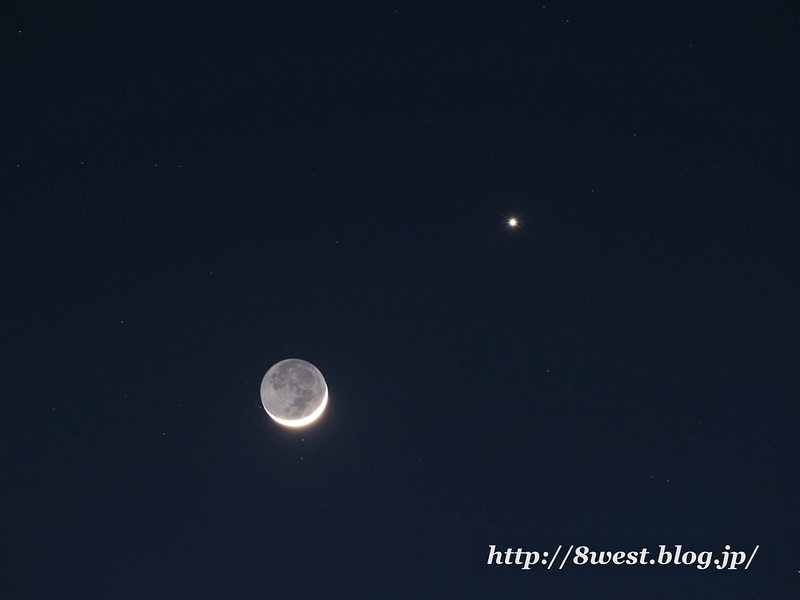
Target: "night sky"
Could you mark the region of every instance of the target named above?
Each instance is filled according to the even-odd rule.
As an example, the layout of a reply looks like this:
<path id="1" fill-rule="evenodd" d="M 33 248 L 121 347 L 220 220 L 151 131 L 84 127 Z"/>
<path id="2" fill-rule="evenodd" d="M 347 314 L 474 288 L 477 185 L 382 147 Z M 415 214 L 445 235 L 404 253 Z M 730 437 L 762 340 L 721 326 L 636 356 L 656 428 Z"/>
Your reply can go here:
<path id="1" fill-rule="evenodd" d="M 394 4 L 287 2 L 12 2 L 0 10 L 0 598 L 29 599 L 795 598 L 800 590 L 800 216 L 800 10 L 792 2 Z M 489 544 L 534 550 L 582 544 L 609 551 L 679 544 L 698 550 L 762 549 L 748 572 L 644 571 L 609 565 L 602 574 L 486 565 Z M 301 431 L 276 425 L 262 408 L 258 387 L 268 367 L 289 357 L 316 364 L 328 382 L 330 399 L 322 418 Z"/>

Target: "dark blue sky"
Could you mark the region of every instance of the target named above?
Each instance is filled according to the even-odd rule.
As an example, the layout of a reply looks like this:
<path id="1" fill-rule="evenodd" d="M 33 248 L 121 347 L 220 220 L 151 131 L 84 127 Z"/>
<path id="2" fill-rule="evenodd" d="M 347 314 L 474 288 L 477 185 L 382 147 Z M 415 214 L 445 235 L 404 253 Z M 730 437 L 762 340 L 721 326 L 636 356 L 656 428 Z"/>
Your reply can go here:
<path id="1" fill-rule="evenodd" d="M 9 2 L 0 13 L 0 87 L 4 107 L 0 151 L 0 450 L 0 584 L 9 598 L 676 598 L 787 598 L 800 587 L 798 428 L 798 216 L 798 10 L 785 4 L 505 4 L 502 9 L 438 3 L 424 7 L 210 2 L 192 5 Z M 599 544 L 624 551 L 633 539 L 657 549 L 658 544 L 763 545 L 765 558 L 749 573 L 702 577 L 485 572 L 476 566 L 490 544 Z M 319 422 L 300 433 L 279 428 L 260 407 L 259 382 L 270 365 L 294 356 L 320 367 L 330 388 L 330 404 Z M 510 215 L 522 219 L 518 231 L 505 227 Z"/>

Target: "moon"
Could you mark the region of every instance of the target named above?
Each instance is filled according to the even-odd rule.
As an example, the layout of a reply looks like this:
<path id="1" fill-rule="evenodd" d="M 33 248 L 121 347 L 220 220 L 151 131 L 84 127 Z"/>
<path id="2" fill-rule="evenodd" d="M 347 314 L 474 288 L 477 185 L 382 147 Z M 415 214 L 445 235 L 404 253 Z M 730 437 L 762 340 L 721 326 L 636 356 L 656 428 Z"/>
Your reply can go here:
<path id="1" fill-rule="evenodd" d="M 326 407 L 328 399 L 328 389 L 322 373 L 312 364 L 300 359 L 286 359 L 272 366 L 265 375 L 261 383 L 260 392 L 263 407 L 269 416 L 279 424 L 291 427 L 301 427 L 309 424 L 318 418 Z"/>

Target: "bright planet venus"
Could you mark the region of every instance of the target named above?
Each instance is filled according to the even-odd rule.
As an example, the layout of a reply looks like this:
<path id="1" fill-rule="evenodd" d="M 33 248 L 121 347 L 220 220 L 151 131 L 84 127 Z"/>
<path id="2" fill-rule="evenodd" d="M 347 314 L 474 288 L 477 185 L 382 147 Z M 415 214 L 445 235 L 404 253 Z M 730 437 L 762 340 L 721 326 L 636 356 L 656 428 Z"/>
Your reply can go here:
<path id="1" fill-rule="evenodd" d="M 292 427 L 302 427 L 316 420 L 324 410 L 328 399 L 328 389 L 322 373 L 312 364 L 300 359 L 286 359 L 272 366 L 265 375 L 262 381 L 260 391 L 263 406 L 269 416 L 281 425 Z"/>

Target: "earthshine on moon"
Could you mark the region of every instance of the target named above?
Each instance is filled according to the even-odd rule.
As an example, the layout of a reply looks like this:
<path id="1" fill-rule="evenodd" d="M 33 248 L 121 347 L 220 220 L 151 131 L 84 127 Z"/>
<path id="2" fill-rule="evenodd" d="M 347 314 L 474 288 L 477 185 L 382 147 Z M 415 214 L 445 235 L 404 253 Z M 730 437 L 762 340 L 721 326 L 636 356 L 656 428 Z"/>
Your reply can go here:
<path id="1" fill-rule="evenodd" d="M 309 362 L 299 359 L 286 359 L 272 366 L 265 375 L 262 381 L 260 391 L 263 406 L 269 416 L 281 425 L 292 427 L 301 427 L 314 421 L 321 415 L 327 403 L 328 397 L 327 385 L 320 371 Z"/>

